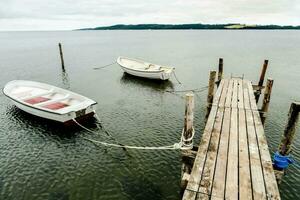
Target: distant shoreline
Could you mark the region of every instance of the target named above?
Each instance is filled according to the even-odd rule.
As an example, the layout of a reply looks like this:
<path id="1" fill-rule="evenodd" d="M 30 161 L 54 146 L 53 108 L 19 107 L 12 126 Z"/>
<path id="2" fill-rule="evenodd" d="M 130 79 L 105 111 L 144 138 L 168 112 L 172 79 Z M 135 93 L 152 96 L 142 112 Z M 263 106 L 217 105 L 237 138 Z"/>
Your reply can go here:
<path id="1" fill-rule="evenodd" d="M 93 30 L 300 30 L 300 26 L 291 26 L 269 25 L 258 25 L 236 24 L 141 24 L 131 25 L 120 24 L 116 25 L 110 26 L 105 26 L 92 28 L 88 28 L 76 29 L 76 31 Z"/>

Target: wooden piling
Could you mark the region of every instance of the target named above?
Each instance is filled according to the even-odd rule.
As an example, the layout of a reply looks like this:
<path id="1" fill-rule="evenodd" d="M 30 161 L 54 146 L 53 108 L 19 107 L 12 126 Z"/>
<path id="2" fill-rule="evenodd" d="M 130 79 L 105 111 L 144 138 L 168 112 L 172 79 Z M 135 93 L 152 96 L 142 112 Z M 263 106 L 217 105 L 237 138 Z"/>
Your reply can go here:
<path id="1" fill-rule="evenodd" d="M 275 82 L 271 79 L 268 79 L 267 82 L 264 94 L 264 97 L 262 105 L 260 114 L 261 116 L 261 120 L 263 125 L 265 124 L 266 116 L 269 108 L 270 100 L 272 90 L 273 82 Z"/>
<path id="2" fill-rule="evenodd" d="M 292 144 L 295 137 L 296 129 L 297 124 L 299 119 L 300 106 L 300 102 L 293 102 L 290 107 L 289 113 L 288 116 L 288 121 L 283 134 L 282 137 L 278 150 L 279 154 L 283 156 L 288 156 L 292 149 Z M 285 171 L 281 169 L 277 169 L 275 166 L 274 170 L 276 178 L 278 184 L 280 184 L 283 178 Z"/>
<path id="3" fill-rule="evenodd" d="M 295 136 L 296 128 L 299 118 L 300 106 L 300 102 L 293 102 L 290 107 L 288 118 L 288 122 L 285 128 L 278 151 L 283 156 L 289 155 L 290 152 L 292 148 L 292 145 L 291 145 L 293 141 Z"/>
<path id="4" fill-rule="evenodd" d="M 183 139 L 183 146 L 186 147 L 191 146 L 191 149 L 193 144 L 192 138 L 194 133 L 193 121 L 194 119 L 194 95 L 193 93 L 189 93 L 184 97 L 186 98 L 185 111 L 184 126 L 182 135 Z M 197 152 L 192 149 L 191 150 L 182 150 L 182 163 L 181 180 L 181 184 L 182 192 L 186 187 L 187 183 L 189 179 L 190 174 L 194 161 L 194 160 L 196 153 Z"/>
<path id="5" fill-rule="evenodd" d="M 193 132 L 194 130 L 193 126 L 194 110 L 194 95 L 193 93 L 189 93 L 187 94 L 186 95 L 185 113 L 184 128 L 183 133 L 184 143 L 183 145 L 187 146 L 191 145 L 192 141 L 185 141 L 192 137 Z"/>
<path id="6" fill-rule="evenodd" d="M 261 72 L 260 78 L 258 84 L 257 91 L 256 89 L 255 95 L 256 103 L 258 103 L 260 97 L 261 91 L 261 89 L 263 86 L 264 81 L 266 72 L 268 65 L 268 60 L 264 60 L 264 62 Z"/>
<path id="7" fill-rule="evenodd" d="M 62 47 L 61 43 L 59 43 L 58 46 L 59 46 L 60 56 L 62 68 L 63 71 L 65 71 L 64 61 Z"/>
<path id="8" fill-rule="evenodd" d="M 223 78 L 223 58 L 219 58 L 219 61 L 218 74 L 217 86 L 219 86 L 219 84 Z"/>
<path id="9" fill-rule="evenodd" d="M 206 120 L 209 115 L 212 105 L 214 94 L 214 90 L 216 75 L 216 71 L 210 71 L 209 80 L 208 88 L 207 105 L 206 118 Z"/>

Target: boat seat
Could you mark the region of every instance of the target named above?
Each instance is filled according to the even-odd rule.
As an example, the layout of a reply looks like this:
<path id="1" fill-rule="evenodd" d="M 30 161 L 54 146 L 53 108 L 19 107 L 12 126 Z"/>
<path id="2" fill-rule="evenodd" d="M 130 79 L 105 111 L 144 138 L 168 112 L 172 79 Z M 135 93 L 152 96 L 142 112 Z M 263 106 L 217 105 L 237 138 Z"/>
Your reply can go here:
<path id="1" fill-rule="evenodd" d="M 155 70 L 161 70 L 161 67 L 153 64 L 149 64 L 149 66 L 145 69 L 150 70 L 148 69 Z"/>
<path id="2" fill-rule="evenodd" d="M 33 95 L 29 97 L 28 97 L 21 99 L 26 102 L 28 100 L 33 99 L 39 97 L 40 97 L 51 94 L 53 93 L 53 89 L 47 91 L 34 95 Z"/>

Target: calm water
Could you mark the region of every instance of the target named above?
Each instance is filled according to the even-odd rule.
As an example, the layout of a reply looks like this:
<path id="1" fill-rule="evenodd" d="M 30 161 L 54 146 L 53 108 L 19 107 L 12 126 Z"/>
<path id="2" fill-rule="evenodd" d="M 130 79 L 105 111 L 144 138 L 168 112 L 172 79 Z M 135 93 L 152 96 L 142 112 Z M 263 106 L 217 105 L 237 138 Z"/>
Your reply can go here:
<path id="1" fill-rule="evenodd" d="M 35 80 L 48 83 L 72 90 L 96 100 L 99 104 L 97 111 L 105 127 L 122 143 L 133 145 L 169 145 L 178 142 L 183 124 L 184 102 L 181 96 L 162 92 L 171 89 L 179 90 L 202 87 L 207 84 L 209 70 L 216 69 L 218 58 L 223 56 L 225 65 L 225 75 L 244 76 L 256 82 L 264 59 L 270 59 L 270 65 L 267 75 L 275 80 L 270 109 L 266 126 L 266 132 L 271 152 L 276 150 L 287 119 L 287 111 L 292 100 L 300 100 L 300 31 L 86 31 L 84 32 L 0 32 L 0 84 L 2 88 L 6 82 L 15 79 Z M 180 153 L 176 151 L 142 151 L 130 150 L 126 153 L 122 150 L 97 146 L 82 139 L 81 135 L 100 140 L 108 140 L 103 131 L 99 131 L 99 135 L 93 135 L 79 129 L 67 129 L 27 114 L 19 110 L 1 94 L 0 99 L 0 199 L 135 199 L 180 199 Z M 114 62 L 119 55 L 144 59 L 157 63 L 175 66 L 177 74 L 183 85 L 178 85 L 174 79 L 166 83 L 157 83 L 125 76 L 117 65 L 97 71 L 91 68 Z M 282 199 L 300 199 L 300 169 L 291 165 L 280 187 Z M 206 92 L 196 95 L 195 125 L 197 132 L 196 141 L 198 141 L 203 130 Z M 62 41 L 65 57 L 66 73 L 61 72 L 57 43 Z M 293 154 L 300 163 L 300 133 L 298 128 Z M 97 130 L 95 123 L 87 124 L 92 130 Z"/>

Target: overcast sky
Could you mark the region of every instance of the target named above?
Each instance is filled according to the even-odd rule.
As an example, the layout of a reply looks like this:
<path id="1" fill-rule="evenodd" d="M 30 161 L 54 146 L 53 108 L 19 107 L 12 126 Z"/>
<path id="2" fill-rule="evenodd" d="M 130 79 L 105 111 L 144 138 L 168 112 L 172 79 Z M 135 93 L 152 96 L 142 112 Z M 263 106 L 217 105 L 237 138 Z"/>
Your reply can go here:
<path id="1" fill-rule="evenodd" d="M 260 0 L 150 0 L 146 1 L 140 0 L 0 0 L 0 31 L 11 30 L 66 30 L 89 27 L 93 27 L 120 24 L 159 23 L 171 23 L 175 24 L 186 23 L 232 23 L 265 24 L 300 25 L 300 0 L 270 0 L 266 1 Z"/>

